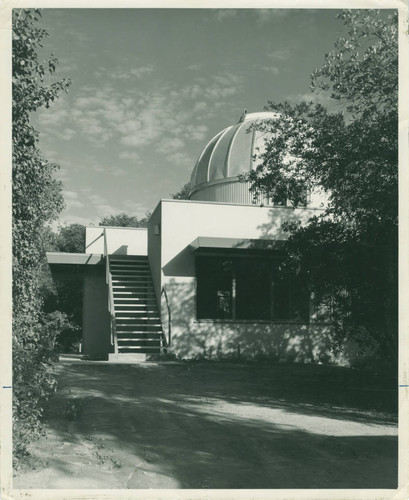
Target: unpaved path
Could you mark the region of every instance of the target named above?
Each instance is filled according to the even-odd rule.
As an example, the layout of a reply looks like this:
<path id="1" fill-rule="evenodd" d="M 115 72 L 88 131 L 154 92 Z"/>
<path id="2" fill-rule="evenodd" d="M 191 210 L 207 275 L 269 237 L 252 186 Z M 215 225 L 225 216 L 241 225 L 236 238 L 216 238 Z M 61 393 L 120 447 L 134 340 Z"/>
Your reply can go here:
<path id="1" fill-rule="evenodd" d="M 32 449 L 37 469 L 17 472 L 13 488 L 212 488 L 395 488 L 397 484 L 397 455 L 396 396 L 392 381 L 343 369 L 320 366 L 208 363 L 144 363 L 136 365 L 91 362 L 65 359 L 57 365 L 59 385 L 57 396 L 47 414 L 47 437 L 34 444 Z"/>

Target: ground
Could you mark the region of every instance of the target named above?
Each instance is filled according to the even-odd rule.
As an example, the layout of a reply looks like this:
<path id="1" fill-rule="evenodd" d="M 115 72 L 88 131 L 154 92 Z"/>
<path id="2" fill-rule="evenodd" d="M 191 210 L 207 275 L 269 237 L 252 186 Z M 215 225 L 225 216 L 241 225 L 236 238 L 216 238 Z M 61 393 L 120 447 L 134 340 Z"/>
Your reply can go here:
<path id="1" fill-rule="evenodd" d="M 16 472 L 13 488 L 207 488 L 211 489 L 228 488 L 397 488 L 397 407 L 396 380 L 384 374 L 317 365 L 275 364 L 268 362 L 217 363 L 213 362 L 147 362 L 139 364 L 120 364 L 87 361 L 66 357 L 57 364 L 58 392 L 46 415 L 47 436 L 33 445 L 31 465 Z"/>

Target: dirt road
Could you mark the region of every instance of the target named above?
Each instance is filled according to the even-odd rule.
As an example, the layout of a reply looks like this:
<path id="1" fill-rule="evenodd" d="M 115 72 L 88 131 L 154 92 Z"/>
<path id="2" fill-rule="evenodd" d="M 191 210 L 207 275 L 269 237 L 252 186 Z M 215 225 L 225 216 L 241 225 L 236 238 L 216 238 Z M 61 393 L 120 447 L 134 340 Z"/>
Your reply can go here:
<path id="1" fill-rule="evenodd" d="M 14 480 L 14 488 L 259 488 L 395 488 L 397 484 L 397 435 L 394 381 L 345 369 L 320 366 L 216 363 L 145 363 L 137 365 L 100 363 L 66 359 L 57 365 L 59 385 L 57 396 L 47 414 L 47 437 L 32 445 L 37 470 L 19 471 Z"/>

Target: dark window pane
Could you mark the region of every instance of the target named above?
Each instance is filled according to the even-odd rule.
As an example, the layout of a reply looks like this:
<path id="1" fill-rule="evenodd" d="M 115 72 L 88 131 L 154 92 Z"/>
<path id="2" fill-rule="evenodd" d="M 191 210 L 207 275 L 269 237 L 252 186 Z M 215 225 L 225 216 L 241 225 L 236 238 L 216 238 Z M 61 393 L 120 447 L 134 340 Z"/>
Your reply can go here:
<path id="1" fill-rule="evenodd" d="M 283 271 L 281 265 L 273 265 L 273 277 L 272 281 L 273 295 L 273 319 L 277 320 L 280 319 L 290 319 L 290 286 L 288 277 Z"/>
<path id="2" fill-rule="evenodd" d="M 224 259 L 205 257 L 199 257 L 196 262 L 197 282 L 197 319 L 232 319 L 232 264 L 230 260 Z"/>
<path id="3" fill-rule="evenodd" d="M 309 292 L 306 281 L 300 276 L 295 276 L 291 279 L 290 290 L 290 297 L 291 319 L 297 321 L 309 321 L 309 309 L 310 307 Z"/>
<path id="4" fill-rule="evenodd" d="M 268 261 L 253 259 L 241 259 L 236 262 L 236 319 L 256 319 L 266 320 L 270 319 L 270 277 Z"/>
<path id="5" fill-rule="evenodd" d="M 308 288 L 304 279 L 299 276 L 287 273 L 281 264 L 273 264 L 273 277 L 272 281 L 273 293 L 273 320 L 280 320 L 308 321 L 309 315 L 309 295 Z"/>

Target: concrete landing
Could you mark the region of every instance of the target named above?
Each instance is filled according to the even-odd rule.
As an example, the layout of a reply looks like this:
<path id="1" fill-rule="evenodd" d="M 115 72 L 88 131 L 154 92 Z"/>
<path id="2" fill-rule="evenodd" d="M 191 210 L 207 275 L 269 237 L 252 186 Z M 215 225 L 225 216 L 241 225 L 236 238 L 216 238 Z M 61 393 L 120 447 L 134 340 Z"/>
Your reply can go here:
<path id="1" fill-rule="evenodd" d="M 113 353 L 108 355 L 108 360 L 109 362 L 120 363 L 142 363 L 146 361 L 148 356 L 144 353 L 123 353 L 115 354 Z"/>

